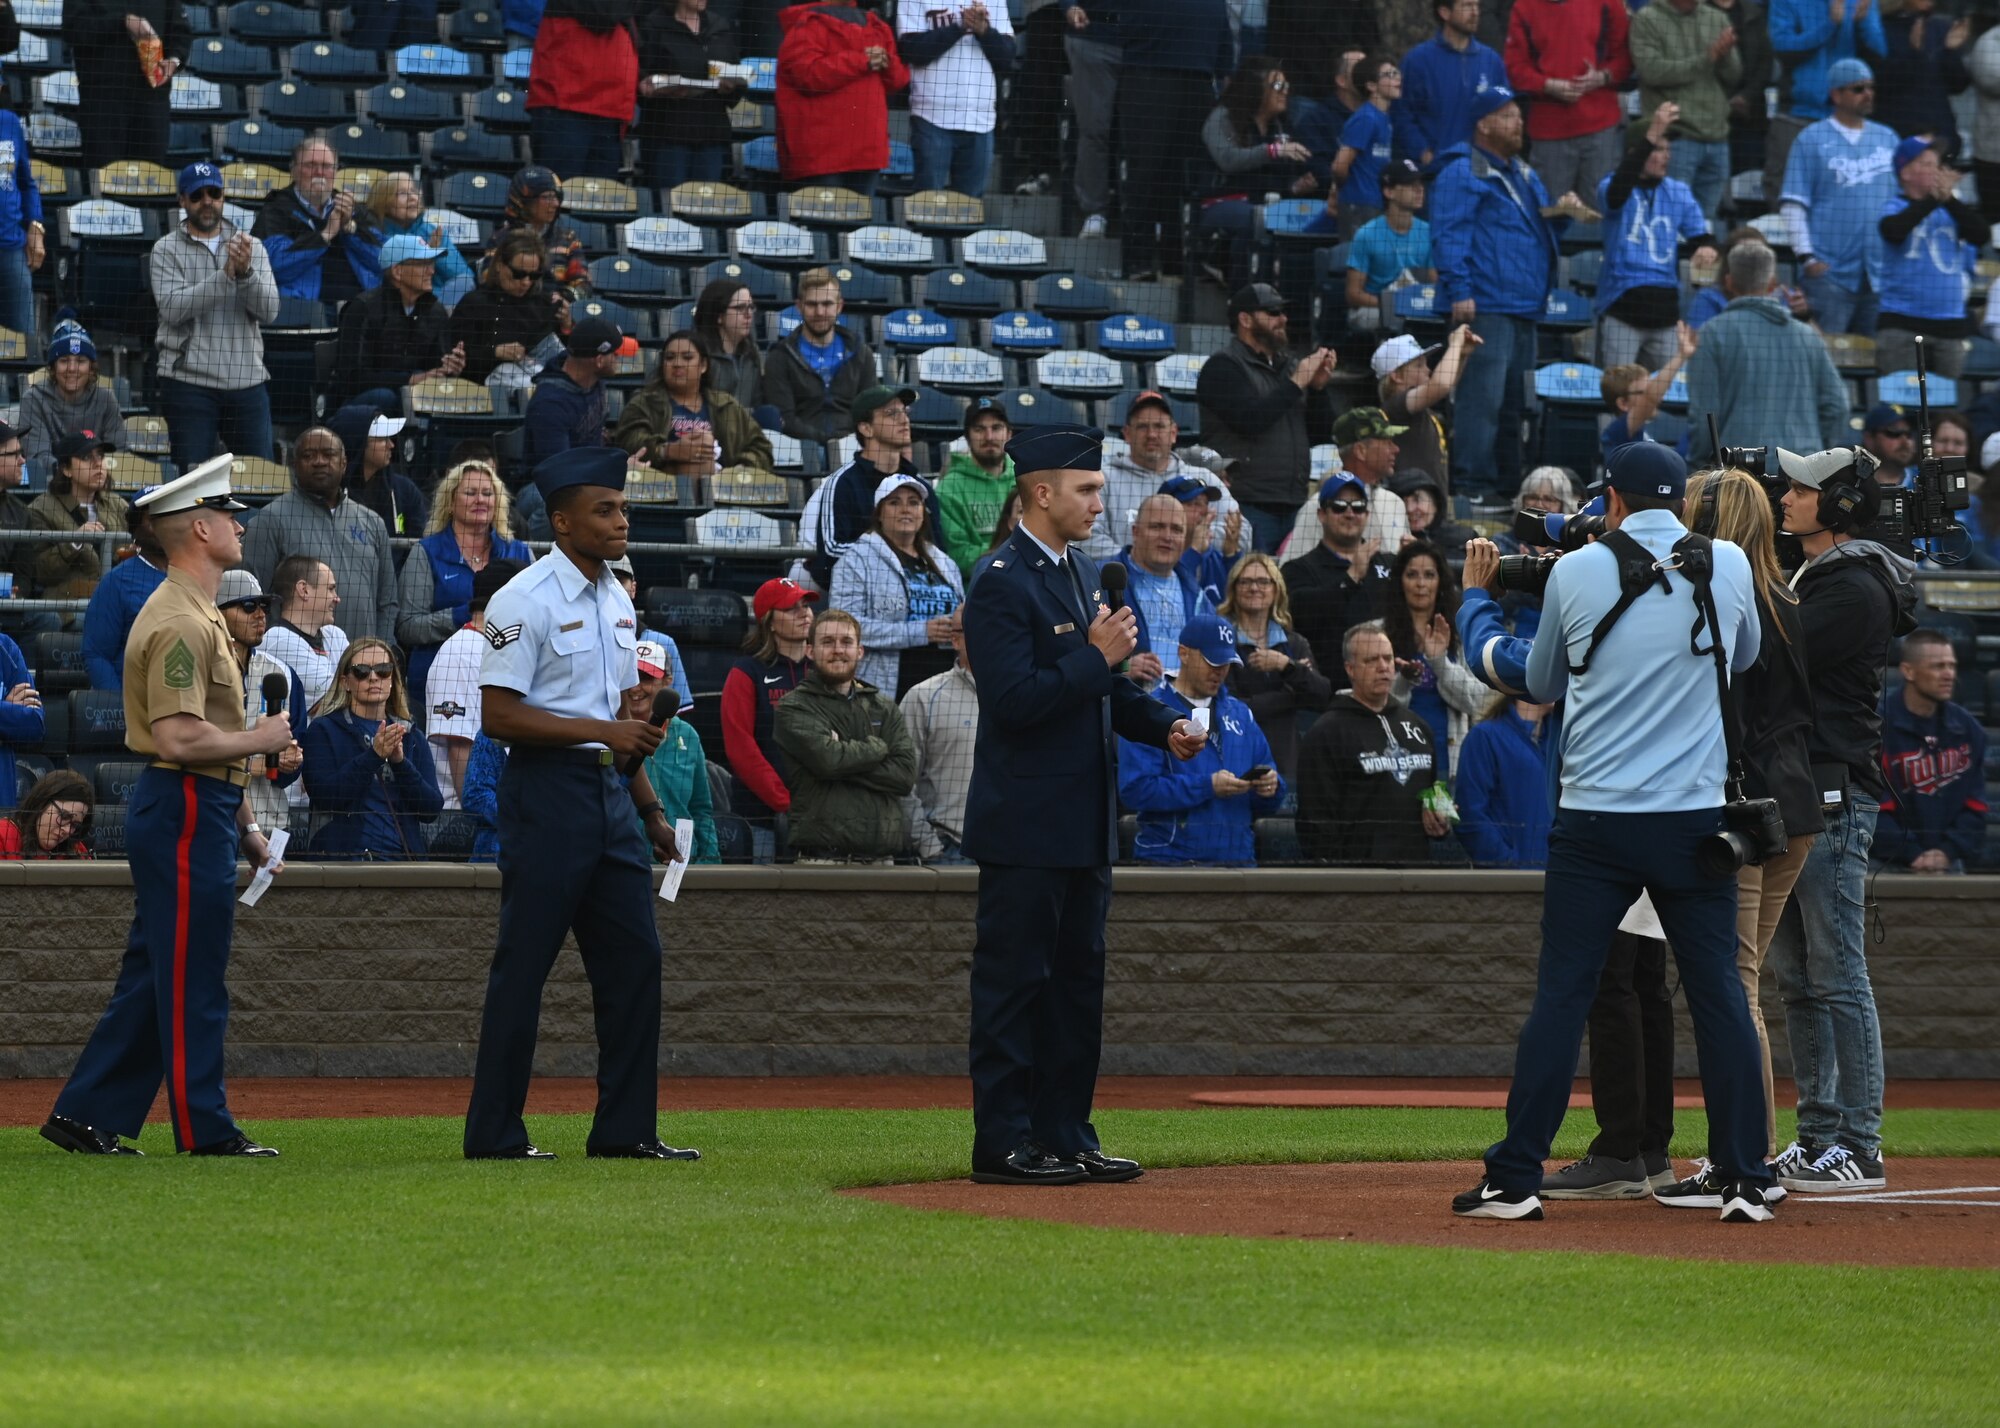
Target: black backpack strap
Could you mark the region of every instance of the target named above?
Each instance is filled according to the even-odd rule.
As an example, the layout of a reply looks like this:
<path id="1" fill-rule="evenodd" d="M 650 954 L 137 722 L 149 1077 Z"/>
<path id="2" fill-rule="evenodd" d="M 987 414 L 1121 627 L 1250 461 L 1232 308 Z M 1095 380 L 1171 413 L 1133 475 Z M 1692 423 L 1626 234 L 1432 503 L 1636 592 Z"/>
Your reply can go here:
<path id="1" fill-rule="evenodd" d="M 1726 748 L 1726 797 L 1732 802 L 1741 801 L 1744 775 L 1740 710 L 1733 696 L 1719 618 L 1712 591 L 1713 559 L 1712 541 L 1705 537 L 1691 533 L 1675 545 L 1672 555 L 1677 567 L 1692 583 L 1698 608 L 1690 639 L 1690 652 L 1698 658 L 1713 659 Z M 1709 644 L 1704 649 L 1701 642 L 1704 627 L 1708 630 Z"/>
<path id="2" fill-rule="evenodd" d="M 1641 544 L 1621 530 L 1611 530 L 1599 539 L 1599 543 L 1612 551 L 1618 561 L 1621 589 L 1619 598 L 1593 630 L 1582 662 L 1568 665 L 1572 678 L 1586 673 L 1596 650 L 1609 632 L 1637 599 L 1657 582 L 1662 590 L 1670 592 L 1672 588 L 1665 572 Z"/>

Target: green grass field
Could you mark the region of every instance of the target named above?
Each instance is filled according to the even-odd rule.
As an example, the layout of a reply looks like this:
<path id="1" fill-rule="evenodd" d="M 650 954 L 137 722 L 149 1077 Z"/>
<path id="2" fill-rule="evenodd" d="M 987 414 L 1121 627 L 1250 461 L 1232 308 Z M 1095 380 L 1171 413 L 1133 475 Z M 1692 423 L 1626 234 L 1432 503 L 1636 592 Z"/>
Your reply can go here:
<path id="1" fill-rule="evenodd" d="M 963 1113 L 802 1111 L 676 1115 L 668 1136 L 705 1150 L 698 1167 L 585 1161 L 581 1117 L 533 1119 L 537 1142 L 566 1153 L 557 1165 L 469 1165 L 457 1158 L 458 1123 L 439 1119 L 259 1123 L 250 1129 L 286 1152 L 273 1164 L 174 1159 L 163 1127 L 148 1130 L 146 1160 L 100 1161 L 58 1154 L 27 1130 L 0 1130 L 0 1423 L 792 1423 L 1109 1424 L 1723 1422 L 1974 1423 L 2000 1414 L 2000 1274 L 1705 1264 L 1637 1259 L 1158 1236 L 919 1213 L 829 1193 L 837 1187 L 959 1175 L 970 1129 Z M 1490 1110 L 1188 1111 L 1104 1113 L 1106 1145 L 1156 1165 L 1475 1157 L 1499 1127 Z M 1897 1112 L 1890 1155 L 2000 1155 L 2000 1112 Z M 1681 1114 L 1681 1155 L 1701 1144 L 1701 1116 Z M 1582 1153 L 1575 1120 L 1557 1154 Z M 1975 1215 L 1966 1233 L 1996 1233 Z"/>

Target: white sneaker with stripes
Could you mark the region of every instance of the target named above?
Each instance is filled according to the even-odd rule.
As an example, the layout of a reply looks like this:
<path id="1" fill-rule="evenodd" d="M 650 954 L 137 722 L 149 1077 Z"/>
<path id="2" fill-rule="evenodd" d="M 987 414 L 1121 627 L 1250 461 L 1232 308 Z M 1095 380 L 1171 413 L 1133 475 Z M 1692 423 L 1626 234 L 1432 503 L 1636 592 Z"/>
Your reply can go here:
<path id="1" fill-rule="evenodd" d="M 1818 1193 L 1883 1189 L 1886 1185 L 1886 1167 L 1880 1156 L 1857 1155 L 1846 1147 L 1837 1145 L 1827 1149 L 1810 1163 L 1781 1174 L 1781 1184 L 1789 1191 L 1800 1193 Z"/>

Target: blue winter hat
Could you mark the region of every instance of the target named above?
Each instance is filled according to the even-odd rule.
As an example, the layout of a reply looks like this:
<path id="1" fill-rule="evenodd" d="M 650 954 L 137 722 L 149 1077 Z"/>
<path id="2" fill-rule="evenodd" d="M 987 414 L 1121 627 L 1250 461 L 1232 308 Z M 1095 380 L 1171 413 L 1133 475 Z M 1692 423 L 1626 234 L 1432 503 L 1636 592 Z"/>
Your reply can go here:
<path id="1" fill-rule="evenodd" d="M 622 491 L 626 484 L 628 456 L 621 448 L 613 446 L 574 447 L 544 459 L 534 468 L 533 481 L 546 502 L 552 505 L 558 492 L 576 486 L 587 485 Z"/>
<path id="2" fill-rule="evenodd" d="M 1101 467 L 1103 432 L 1097 428 L 1073 424 L 1052 424 L 1027 428 L 1017 432 L 1006 444 L 1005 452 L 1013 461 L 1017 475 L 1028 476 L 1044 471 L 1071 470 L 1099 471 Z"/>
<path id="3" fill-rule="evenodd" d="M 87 331 L 72 322 L 59 327 L 47 350 L 47 360 L 51 365 L 60 357 L 81 356 L 94 363 L 98 360 L 97 350 Z"/>
<path id="4" fill-rule="evenodd" d="M 1178 639 L 1179 646 L 1194 650 L 1212 667 L 1244 663 L 1236 647 L 1234 628 L 1218 615 L 1210 613 L 1193 616 L 1181 629 Z"/>
<path id="5" fill-rule="evenodd" d="M 1857 58 L 1845 58 L 1832 63 L 1827 70 L 1827 88 L 1829 96 L 1837 90 L 1859 84 L 1873 83 L 1875 77 L 1869 65 Z"/>

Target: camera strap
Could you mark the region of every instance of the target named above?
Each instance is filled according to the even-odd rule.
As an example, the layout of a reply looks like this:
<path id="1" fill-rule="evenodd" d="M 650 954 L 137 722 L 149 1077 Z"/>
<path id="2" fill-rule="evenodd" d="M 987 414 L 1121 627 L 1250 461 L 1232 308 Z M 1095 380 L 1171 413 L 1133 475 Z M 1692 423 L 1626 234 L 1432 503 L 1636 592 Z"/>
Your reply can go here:
<path id="1" fill-rule="evenodd" d="M 1599 544 L 1612 551 L 1618 562 L 1621 595 L 1592 632 L 1589 645 L 1581 662 L 1569 665 L 1569 673 L 1573 677 L 1586 673 L 1597 649 L 1610 631 L 1641 595 L 1657 583 L 1662 591 L 1670 594 L 1672 588 L 1666 573 L 1669 565 L 1657 561 L 1645 547 L 1623 531 L 1613 530 L 1600 537 Z"/>

